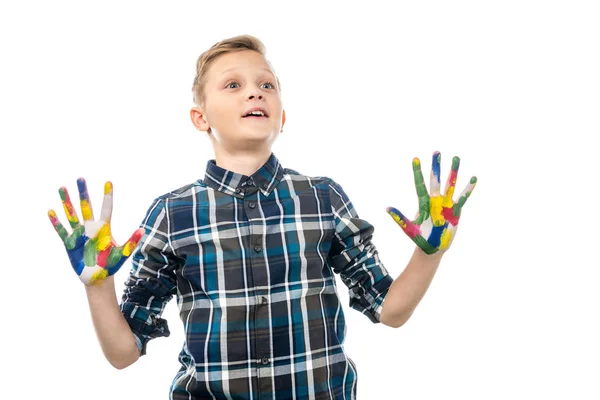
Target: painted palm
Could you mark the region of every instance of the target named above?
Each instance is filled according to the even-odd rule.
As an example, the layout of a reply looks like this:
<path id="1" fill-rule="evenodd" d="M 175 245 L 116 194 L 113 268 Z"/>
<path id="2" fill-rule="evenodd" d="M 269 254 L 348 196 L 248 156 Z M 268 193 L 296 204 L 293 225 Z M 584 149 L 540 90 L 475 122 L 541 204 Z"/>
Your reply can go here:
<path id="1" fill-rule="evenodd" d="M 463 207 L 473 190 L 477 181 L 477 177 L 472 177 L 469 183 L 461 194 L 456 202 L 453 199 L 460 161 L 459 157 L 453 157 L 451 171 L 443 195 L 440 192 L 440 166 L 441 156 L 440 152 L 434 152 L 430 180 L 430 194 L 425 185 L 419 158 L 413 158 L 413 167 L 414 179 L 419 202 L 419 210 L 415 220 L 411 221 L 395 208 L 388 206 L 387 211 L 408 236 L 427 254 L 433 254 L 439 251 L 445 251 L 450 247 L 455 235 Z"/>
<path id="2" fill-rule="evenodd" d="M 137 229 L 127 242 L 121 246 L 117 246 L 112 237 L 110 224 L 111 220 L 113 201 L 113 188 L 111 182 L 106 182 L 104 188 L 104 197 L 99 220 L 95 221 L 85 179 L 81 178 L 77 181 L 80 198 L 80 203 L 83 220 L 83 224 L 81 224 L 72 204 L 67 190 L 64 186 L 59 189 L 61 199 L 68 221 L 73 230 L 70 235 L 58 219 L 55 210 L 49 210 L 48 215 L 51 222 L 64 244 L 73 268 L 82 282 L 88 285 L 94 285 L 100 283 L 108 276 L 115 274 L 131 254 L 144 233 L 143 229 Z"/>

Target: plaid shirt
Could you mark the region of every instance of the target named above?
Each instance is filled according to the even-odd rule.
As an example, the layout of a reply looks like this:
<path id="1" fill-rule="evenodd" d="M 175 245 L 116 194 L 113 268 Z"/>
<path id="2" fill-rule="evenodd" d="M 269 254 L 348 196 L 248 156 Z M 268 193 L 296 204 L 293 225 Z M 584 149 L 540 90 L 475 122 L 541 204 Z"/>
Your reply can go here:
<path id="1" fill-rule="evenodd" d="M 371 240 L 374 227 L 359 217 L 340 185 L 326 177 L 308 177 L 282 167 L 273 153 L 267 162 L 251 176 L 228 171 L 209 161 L 204 179 L 157 198 L 149 209 L 142 225 L 146 232 L 132 259 L 132 270 L 127 280 L 120 307 L 131 328 L 142 356 L 150 339 L 169 335 L 168 323 L 160 317 L 167 302 L 176 294 L 185 333 L 185 342 L 179 357 L 181 367 L 170 388 L 170 399 L 356 399 L 357 368 L 343 349 L 345 330 L 344 314 L 338 297 L 334 272 L 339 273 L 350 294 L 350 305 L 377 324 L 386 293 L 392 281 L 378 257 L 377 251 Z"/>

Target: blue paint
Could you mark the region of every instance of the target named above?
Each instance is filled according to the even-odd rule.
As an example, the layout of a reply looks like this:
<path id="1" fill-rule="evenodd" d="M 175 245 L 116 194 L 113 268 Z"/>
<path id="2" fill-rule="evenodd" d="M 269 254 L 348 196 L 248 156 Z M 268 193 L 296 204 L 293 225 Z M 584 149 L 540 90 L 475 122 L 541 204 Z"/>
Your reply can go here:
<path id="1" fill-rule="evenodd" d="M 123 256 L 121 258 L 114 266 L 110 267 L 104 267 L 107 269 L 108 275 L 109 276 L 111 276 L 115 274 L 121 267 L 124 263 L 126 261 L 127 257 Z"/>
<path id="2" fill-rule="evenodd" d="M 439 248 L 441 241 L 441 235 L 448 224 L 447 222 L 442 226 L 437 227 L 435 226 L 433 227 L 431 232 L 427 240 L 430 245 L 435 248 Z"/>
<path id="3" fill-rule="evenodd" d="M 84 179 L 80 177 L 77 181 L 78 188 L 79 192 L 80 200 L 88 200 L 89 202 L 89 197 L 86 183 Z"/>
<path id="4" fill-rule="evenodd" d="M 85 235 L 83 235 L 76 239 L 74 248 L 70 250 L 67 250 L 68 256 L 70 260 L 72 266 L 78 276 L 81 274 L 85 266 L 83 261 L 84 257 L 84 246 L 86 242 L 89 238 Z"/>
<path id="5" fill-rule="evenodd" d="M 388 213 L 391 212 L 395 213 L 397 215 L 404 221 L 409 221 L 399 210 L 393 207 L 388 207 L 387 210 Z"/>
<path id="6" fill-rule="evenodd" d="M 432 170 L 433 174 L 436 178 L 438 183 L 440 183 L 441 168 L 440 165 L 440 153 L 436 152 L 433 156 L 432 165 Z"/>

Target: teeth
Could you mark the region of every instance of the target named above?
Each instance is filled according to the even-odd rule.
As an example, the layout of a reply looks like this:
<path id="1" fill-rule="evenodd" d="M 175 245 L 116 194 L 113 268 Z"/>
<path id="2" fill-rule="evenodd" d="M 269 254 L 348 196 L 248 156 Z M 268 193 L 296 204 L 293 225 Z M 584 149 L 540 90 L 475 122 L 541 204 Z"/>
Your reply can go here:
<path id="1" fill-rule="evenodd" d="M 261 111 L 253 111 L 247 114 L 247 115 L 264 116 L 264 113 Z"/>

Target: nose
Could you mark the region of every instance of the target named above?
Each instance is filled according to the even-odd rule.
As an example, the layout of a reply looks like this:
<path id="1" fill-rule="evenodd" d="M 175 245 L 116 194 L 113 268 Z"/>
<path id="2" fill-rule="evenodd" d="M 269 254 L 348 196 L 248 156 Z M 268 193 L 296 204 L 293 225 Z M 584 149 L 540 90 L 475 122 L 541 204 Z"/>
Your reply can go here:
<path id="1" fill-rule="evenodd" d="M 259 87 L 255 85 L 247 85 L 246 87 L 247 93 L 246 91 L 247 99 L 250 100 L 262 100 L 263 98 L 263 94 L 261 91 L 260 87 Z"/>

